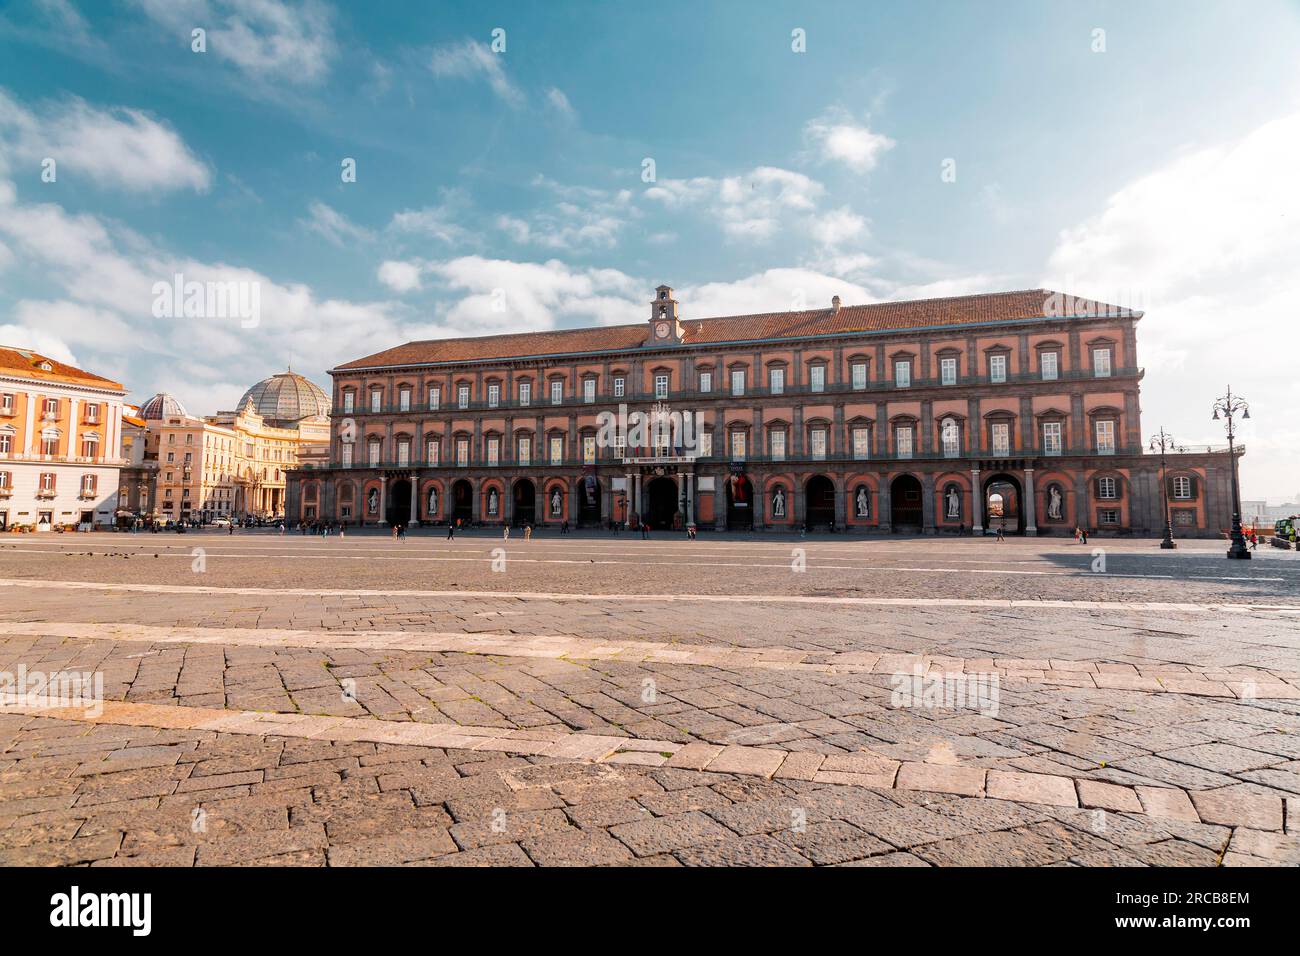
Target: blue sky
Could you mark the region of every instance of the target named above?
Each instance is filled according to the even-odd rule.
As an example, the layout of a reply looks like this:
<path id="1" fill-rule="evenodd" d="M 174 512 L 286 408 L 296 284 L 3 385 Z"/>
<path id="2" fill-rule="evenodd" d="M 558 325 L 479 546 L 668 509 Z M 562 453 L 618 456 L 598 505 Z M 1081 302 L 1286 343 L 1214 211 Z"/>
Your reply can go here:
<path id="1" fill-rule="evenodd" d="M 674 284 L 687 317 L 876 300 L 1048 285 L 1148 310 L 1139 330 L 1145 430 L 1164 424 L 1185 442 L 1223 441 L 1205 410 L 1230 380 L 1256 407 L 1243 478 L 1247 497 L 1291 498 L 1300 492 L 1300 383 L 1274 356 L 1300 351 L 1300 227 L 1300 9 L 1295 2 L 985 3 L 302 3 L 277 0 L 14 0 L 0 5 L 0 341 L 33 346 L 128 383 L 136 399 L 167 388 L 199 414 L 230 406 L 249 383 L 288 364 L 326 385 L 330 365 L 413 338 L 640 320 L 654 284 Z M 262 316 L 254 329 L 226 318 L 156 318 L 151 287 L 179 272 L 197 281 L 237 279 L 258 284 Z M 356 182 L 340 181 L 342 159 L 356 160 Z M 205 29 L 207 52 L 191 51 L 192 29 Z M 41 181 L 45 158 L 56 159 L 56 181 Z M 806 36 L 804 53 L 792 50 L 794 29 Z"/>

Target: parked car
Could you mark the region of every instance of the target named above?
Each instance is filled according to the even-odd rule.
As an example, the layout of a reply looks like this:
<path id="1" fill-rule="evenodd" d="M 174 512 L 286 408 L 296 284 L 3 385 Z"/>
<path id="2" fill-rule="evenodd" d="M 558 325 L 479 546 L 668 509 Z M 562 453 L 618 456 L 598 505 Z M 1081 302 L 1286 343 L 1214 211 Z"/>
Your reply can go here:
<path id="1" fill-rule="evenodd" d="M 214 527 L 227 528 L 231 526 L 231 519 L 224 517 L 217 517 L 212 519 L 211 523 Z"/>

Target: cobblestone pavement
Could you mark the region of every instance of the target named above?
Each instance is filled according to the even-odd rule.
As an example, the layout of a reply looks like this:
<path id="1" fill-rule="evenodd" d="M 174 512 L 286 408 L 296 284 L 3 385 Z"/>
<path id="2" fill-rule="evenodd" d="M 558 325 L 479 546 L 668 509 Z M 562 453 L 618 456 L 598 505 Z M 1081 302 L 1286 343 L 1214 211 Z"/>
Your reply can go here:
<path id="1" fill-rule="evenodd" d="M 99 673 L 103 705 L 60 709 L 60 701 L 9 698 L 0 708 L 0 862 L 113 865 L 421 863 L 431 865 L 683 864 L 854 865 L 1207 865 L 1300 864 L 1300 566 L 1293 553 L 1260 551 L 1251 563 L 1224 561 L 1222 542 L 1185 542 L 1172 555 L 1147 542 L 904 540 L 576 537 L 504 542 L 496 536 L 326 539 L 266 534 L 13 536 L 0 543 L 0 674 Z"/>

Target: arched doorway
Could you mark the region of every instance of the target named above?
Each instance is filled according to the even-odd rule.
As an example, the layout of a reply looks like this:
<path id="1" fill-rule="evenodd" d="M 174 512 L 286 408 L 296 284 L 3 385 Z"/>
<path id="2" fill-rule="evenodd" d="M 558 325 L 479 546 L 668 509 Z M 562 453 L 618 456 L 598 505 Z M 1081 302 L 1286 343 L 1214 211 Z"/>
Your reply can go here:
<path id="1" fill-rule="evenodd" d="M 648 510 L 646 521 L 652 528 L 669 529 L 673 528 L 674 517 L 679 509 L 677 484 L 675 480 L 667 477 L 660 476 L 651 480 L 647 486 Z"/>
<path id="2" fill-rule="evenodd" d="M 598 526 L 601 522 L 601 491 L 599 482 L 595 475 L 590 473 L 583 476 L 579 483 L 579 524 L 586 526 Z"/>
<path id="3" fill-rule="evenodd" d="M 389 487 L 385 511 L 385 518 L 388 525 L 406 524 L 410 523 L 412 487 L 411 481 L 407 479 L 401 479 L 392 481 Z"/>
<path id="4" fill-rule="evenodd" d="M 513 499 L 512 522 L 517 526 L 536 524 L 536 491 L 533 482 L 528 479 L 521 479 L 515 482 L 513 489 Z"/>
<path id="5" fill-rule="evenodd" d="M 468 480 L 462 479 L 455 482 L 452 488 L 453 508 L 450 518 L 453 522 L 458 519 L 464 524 L 472 522 L 473 508 L 473 489 L 471 484 Z"/>
<path id="6" fill-rule="evenodd" d="M 820 528 L 833 529 L 835 521 L 835 491 L 833 482 L 825 475 L 816 475 L 809 479 L 805 488 L 805 526 L 811 530 Z"/>
<path id="7" fill-rule="evenodd" d="M 984 484 L 983 505 L 984 527 L 990 531 L 996 531 L 1000 526 L 1005 533 L 1018 534 L 1023 528 L 1023 499 L 1019 480 L 1005 473 L 992 475 Z"/>
<path id="8" fill-rule="evenodd" d="M 901 475 L 892 481 L 890 488 L 891 526 L 893 531 L 901 531 L 919 533 L 923 523 L 922 485 L 914 475 Z"/>
<path id="9" fill-rule="evenodd" d="M 753 510 L 753 487 L 747 476 L 742 473 L 735 473 L 726 478 L 727 512 L 727 526 L 729 530 L 741 529 L 752 530 L 754 519 Z"/>

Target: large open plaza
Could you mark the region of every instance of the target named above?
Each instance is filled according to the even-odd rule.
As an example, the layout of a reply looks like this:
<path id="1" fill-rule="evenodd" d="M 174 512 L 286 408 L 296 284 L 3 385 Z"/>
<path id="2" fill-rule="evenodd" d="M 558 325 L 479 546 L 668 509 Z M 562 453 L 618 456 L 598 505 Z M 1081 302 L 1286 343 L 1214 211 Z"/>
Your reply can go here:
<path id="1" fill-rule="evenodd" d="M 0 861 L 7 864 L 584 865 L 1255 865 L 1300 863 L 1300 563 L 1294 553 L 1261 548 L 1250 562 L 1225 562 L 1223 542 L 1187 541 L 1171 553 L 1150 542 L 758 536 L 516 535 L 413 532 L 403 541 L 374 533 L 324 537 L 262 531 L 32 535 L 0 541 L 0 669 L 9 674 L 102 673 L 102 702 L 95 708 L 28 696 L 0 713 Z"/>

